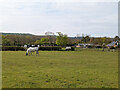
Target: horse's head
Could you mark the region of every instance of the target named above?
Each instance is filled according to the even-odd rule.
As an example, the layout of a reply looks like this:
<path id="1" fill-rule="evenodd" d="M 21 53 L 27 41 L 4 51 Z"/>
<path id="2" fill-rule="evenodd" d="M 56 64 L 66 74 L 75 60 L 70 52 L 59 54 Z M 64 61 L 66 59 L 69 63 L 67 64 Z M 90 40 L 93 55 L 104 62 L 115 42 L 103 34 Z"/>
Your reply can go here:
<path id="1" fill-rule="evenodd" d="M 26 53 L 26 57 L 28 54 L 29 53 Z"/>

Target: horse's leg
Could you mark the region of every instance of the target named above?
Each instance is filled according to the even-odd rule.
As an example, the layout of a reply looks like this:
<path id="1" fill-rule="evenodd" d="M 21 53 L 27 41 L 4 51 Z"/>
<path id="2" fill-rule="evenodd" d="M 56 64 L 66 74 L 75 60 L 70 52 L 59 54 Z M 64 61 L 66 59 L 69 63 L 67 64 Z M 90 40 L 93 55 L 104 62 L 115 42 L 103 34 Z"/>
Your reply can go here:
<path id="1" fill-rule="evenodd" d="M 37 51 L 35 51 L 36 57 L 37 55 Z"/>
<path id="2" fill-rule="evenodd" d="M 38 53 L 40 52 L 36 51 L 36 56 L 40 54 Z"/>
<path id="3" fill-rule="evenodd" d="M 104 51 L 104 46 L 103 49 L 102 51 Z"/>
<path id="4" fill-rule="evenodd" d="M 37 51 L 38 56 L 39 56 L 39 52 Z"/>
<path id="5" fill-rule="evenodd" d="M 32 55 L 32 52 L 30 52 L 30 55 Z"/>
<path id="6" fill-rule="evenodd" d="M 37 55 L 37 50 L 36 52 L 36 57 Z"/>
<path id="7" fill-rule="evenodd" d="M 28 52 L 29 57 L 30 56 L 30 52 Z"/>

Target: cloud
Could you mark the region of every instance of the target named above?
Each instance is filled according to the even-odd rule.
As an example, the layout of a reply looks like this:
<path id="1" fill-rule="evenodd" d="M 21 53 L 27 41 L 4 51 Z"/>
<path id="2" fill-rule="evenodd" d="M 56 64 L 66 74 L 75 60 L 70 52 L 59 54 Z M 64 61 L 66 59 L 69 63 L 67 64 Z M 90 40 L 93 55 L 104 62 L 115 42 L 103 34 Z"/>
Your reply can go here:
<path id="1" fill-rule="evenodd" d="M 15 1 L 14 0 L 10 2 L 4 2 L 5 4 L 1 6 L 0 7 L 2 7 L 2 11 L 1 9 L 0 12 L 2 12 L 1 16 L 2 24 L 2 31 L 5 32 L 27 32 L 37 34 L 43 34 L 47 31 L 51 31 L 56 32 L 60 31 L 69 35 L 70 36 L 74 36 L 78 34 L 83 34 L 81 33 L 90 34 L 96 36 L 115 36 L 117 33 L 117 18 L 118 20 L 117 14 L 118 16 L 117 9 L 117 3 L 111 2 L 78 2 L 58 2 L 57 0 L 54 2 L 36 2 L 37 0 L 34 1 L 34 2 L 30 0 L 29 2 L 26 0 L 25 2 L 21 2 Z"/>
<path id="2" fill-rule="evenodd" d="M 0 0 L 0 2 L 28 2 L 26 3 L 31 2 L 53 2 L 57 3 L 64 2 L 68 2 L 68 0 Z M 110 1 L 106 0 L 69 0 L 69 2 L 118 2 L 120 0 L 108 0 Z"/>

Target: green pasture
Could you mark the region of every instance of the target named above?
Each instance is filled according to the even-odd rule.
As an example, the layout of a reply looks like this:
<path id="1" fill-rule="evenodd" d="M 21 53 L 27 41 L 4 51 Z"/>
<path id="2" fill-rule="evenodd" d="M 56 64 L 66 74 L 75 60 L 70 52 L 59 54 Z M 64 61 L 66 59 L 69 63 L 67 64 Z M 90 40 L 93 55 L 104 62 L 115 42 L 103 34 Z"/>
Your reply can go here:
<path id="1" fill-rule="evenodd" d="M 33 56 L 25 56 L 25 51 L 3 51 L 2 54 L 2 84 L 3 88 L 117 88 L 118 86 L 118 52 L 111 52 L 107 51 L 103 52 L 104 51 L 90 50 L 82 50 L 78 51 L 39 51 L 40 55 L 35 57 L 35 53 Z"/>

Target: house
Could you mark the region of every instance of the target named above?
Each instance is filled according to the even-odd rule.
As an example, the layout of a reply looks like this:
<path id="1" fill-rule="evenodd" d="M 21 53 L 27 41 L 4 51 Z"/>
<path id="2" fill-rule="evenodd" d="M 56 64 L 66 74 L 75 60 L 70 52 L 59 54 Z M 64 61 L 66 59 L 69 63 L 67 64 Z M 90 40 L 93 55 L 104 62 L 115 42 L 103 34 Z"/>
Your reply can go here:
<path id="1" fill-rule="evenodd" d="M 93 44 L 87 43 L 89 44 L 79 44 L 75 47 L 84 48 L 90 48 L 94 46 L 94 44 Z"/>
<path id="2" fill-rule="evenodd" d="M 114 41 L 110 43 L 111 44 L 105 45 L 109 48 L 115 48 L 119 45 L 119 41 Z"/>

